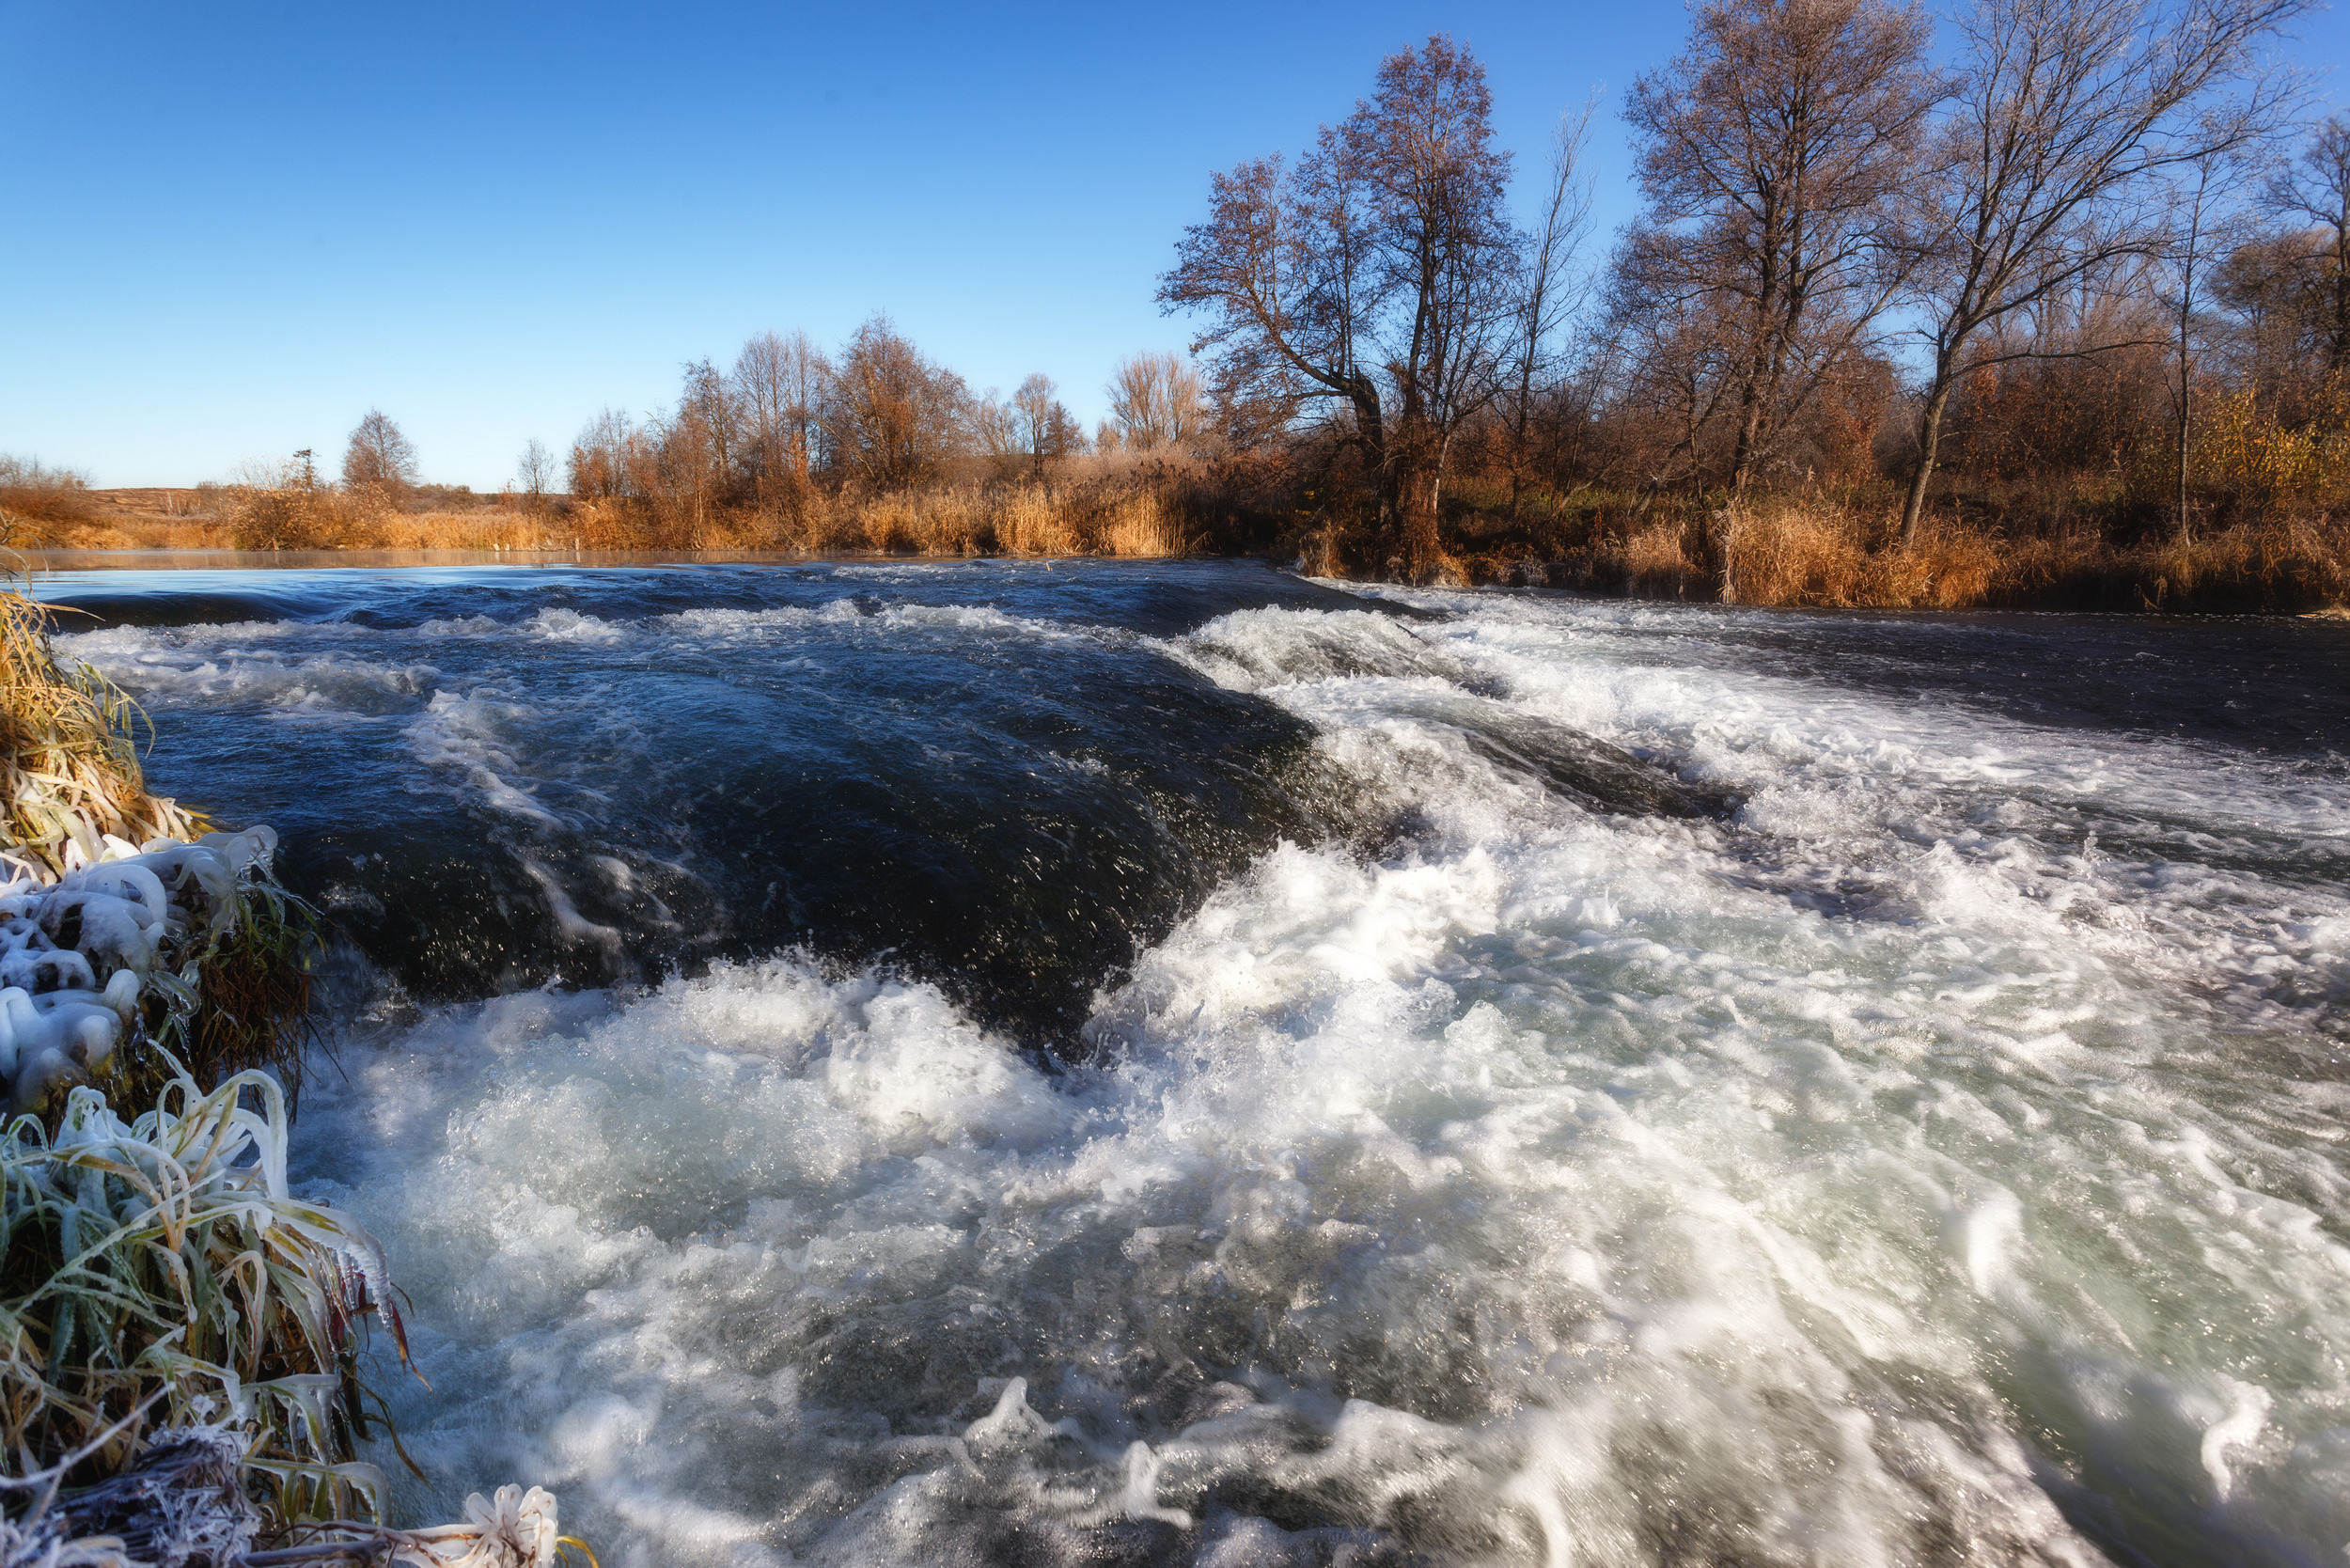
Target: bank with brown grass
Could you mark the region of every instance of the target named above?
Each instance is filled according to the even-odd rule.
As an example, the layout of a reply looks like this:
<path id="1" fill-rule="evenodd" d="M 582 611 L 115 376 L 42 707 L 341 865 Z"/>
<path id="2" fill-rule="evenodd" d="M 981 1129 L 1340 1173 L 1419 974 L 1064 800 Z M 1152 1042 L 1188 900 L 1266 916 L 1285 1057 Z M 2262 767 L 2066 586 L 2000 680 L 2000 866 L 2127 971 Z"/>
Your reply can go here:
<path id="1" fill-rule="evenodd" d="M 1468 585 L 1528 584 L 1612 595 L 1769 605 L 1931 609 L 2018 608 L 2158 612 L 2304 613 L 2350 601 L 2350 515 L 2317 507 L 2236 506 L 2188 533 L 2132 512 L 2130 493 L 2078 489 L 2056 497 L 1974 496 L 1933 518 L 1904 545 L 1891 494 L 1648 494 L 1460 484 L 1446 501 L 1437 579 Z M 485 495 L 442 488 L 402 497 L 295 486 L 77 494 L 63 522 L 53 506 L 18 541 L 71 550 L 457 551 L 548 554 L 653 551 L 909 556 L 931 558 L 1258 555 L 1319 574 L 1373 580 L 1403 576 L 1402 545 L 1360 494 L 1291 463 L 1119 456 L 1079 459 L 1008 478 L 984 468 L 892 491 L 810 487 L 772 507 L 693 506 L 655 498 Z"/>
<path id="2" fill-rule="evenodd" d="M 1643 508 L 1631 497 L 1533 527 L 1465 529 L 1452 568 L 1462 582 L 1546 586 L 1612 595 L 1785 606 L 1919 609 L 2013 608 L 2187 613 L 2306 613 L 2350 601 L 2350 520 L 2325 515 L 2242 520 L 2183 537 L 2170 533 L 2118 541 L 2089 523 L 2021 533 L 1950 518 L 1931 520 L 1907 545 L 1900 541 L 1897 514 L 1815 498 L 1785 497 Z"/>

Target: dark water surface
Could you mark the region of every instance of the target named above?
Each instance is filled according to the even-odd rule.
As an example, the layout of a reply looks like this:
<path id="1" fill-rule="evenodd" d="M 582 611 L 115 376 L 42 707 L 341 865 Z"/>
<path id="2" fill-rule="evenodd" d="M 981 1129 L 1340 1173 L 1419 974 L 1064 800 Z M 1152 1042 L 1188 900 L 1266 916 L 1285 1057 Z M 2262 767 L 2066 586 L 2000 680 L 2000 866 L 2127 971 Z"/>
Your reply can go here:
<path id="1" fill-rule="evenodd" d="M 227 821 L 268 820 L 284 834 L 286 870 L 368 954 L 425 997 L 476 996 L 545 982 L 654 978 L 679 962 L 766 954 L 798 942 L 846 961 L 895 957 L 1016 1032 L 1064 1040 L 1081 1020 L 1093 986 L 1276 839 L 1328 833 L 1297 773 L 1310 731 L 1267 700 L 1221 689 L 1150 645 L 1239 607 L 1340 604 L 1340 595 L 1259 567 L 686 567 L 124 572 L 51 576 L 41 591 L 140 649 L 124 681 L 158 714 L 187 702 L 227 723 L 161 723 L 149 774 Z"/>

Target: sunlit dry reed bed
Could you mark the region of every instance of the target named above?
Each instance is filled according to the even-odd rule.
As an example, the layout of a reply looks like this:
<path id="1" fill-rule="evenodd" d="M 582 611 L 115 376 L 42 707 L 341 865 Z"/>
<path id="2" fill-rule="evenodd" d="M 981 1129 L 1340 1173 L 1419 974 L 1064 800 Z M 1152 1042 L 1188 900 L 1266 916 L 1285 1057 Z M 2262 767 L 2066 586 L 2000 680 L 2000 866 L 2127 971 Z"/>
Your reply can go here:
<path id="1" fill-rule="evenodd" d="M 1762 495 L 1732 504 L 1587 507 L 1572 515 L 1512 517 L 1468 510 L 1450 520 L 1442 578 L 1458 583 L 1547 586 L 1633 597 L 1787 606 L 1931 609 L 2012 608 L 2304 613 L 2350 599 L 2350 529 L 2326 513 L 2284 516 L 2119 542 L 2088 523 L 2016 531 L 1946 518 L 1929 521 L 1908 546 L 1898 544 L 1893 515 L 1826 499 Z M 1371 532 L 1307 520 L 1284 528 L 1193 482 L 947 485 L 861 496 L 809 495 L 789 515 L 717 510 L 681 525 L 612 501 L 413 512 L 366 507 L 351 496 L 322 491 L 290 513 L 282 496 L 227 501 L 215 516 L 136 515 L 51 528 L 40 537 L 56 550 L 399 552 L 450 551 L 546 557 L 650 550 L 817 557 L 876 554 L 929 558 L 1096 557 L 1146 559 L 1253 552 L 1323 574 L 1373 579 L 1393 574 Z"/>
<path id="2" fill-rule="evenodd" d="M 2350 595 L 2350 530 L 2326 519 L 2240 524 L 2188 539 L 2166 538 L 2119 545 L 2090 530 L 2013 539 L 1952 522 L 1929 523 L 1906 549 L 1888 541 L 1889 521 L 1829 505 L 1768 500 L 1592 531 L 1578 542 L 1545 550 L 1539 544 L 1470 556 L 1458 568 L 1463 580 L 1550 586 L 1636 597 L 1784 606 L 1918 609 L 2034 608 L 2181 612 L 2305 612 L 2342 603 Z"/>

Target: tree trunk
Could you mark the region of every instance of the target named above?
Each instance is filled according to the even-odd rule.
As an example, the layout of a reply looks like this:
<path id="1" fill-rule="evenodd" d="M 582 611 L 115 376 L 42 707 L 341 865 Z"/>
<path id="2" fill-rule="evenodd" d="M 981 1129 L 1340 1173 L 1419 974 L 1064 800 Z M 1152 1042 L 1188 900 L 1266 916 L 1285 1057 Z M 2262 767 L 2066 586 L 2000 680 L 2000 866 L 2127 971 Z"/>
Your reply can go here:
<path id="1" fill-rule="evenodd" d="M 1424 584 L 1434 578 L 1442 556 L 1434 493 L 1434 466 L 1427 451 L 1424 431 L 1414 431 L 1399 434 L 1390 447 L 1400 514 L 1404 574 L 1412 582 Z"/>
<path id="2" fill-rule="evenodd" d="M 1356 432 L 1374 483 L 1377 510 L 1376 523 L 1383 531 L 1393 525 L 1402 510 L 1396 454 L 1388 438 L 1377 387 L 1368 375 L 1356 370 L 1346 381 L 1347 395 L 1355 415 Z"/>
<path id="3" fill-rule="evenodd" d="M 1940 427 L 1953 387 L 1948 380 L 1939 380 L 1930 392 L 1921 414 L 1919 457 L 1904 502 L 1901 537 L 1902 548 L 1913 548 L 1922 519 L 1930 480 L 1935 465 Z"/>
<path id="4" fill-rule="evenodd" d="M 1741 424 L 1734 450 L 1730 478 L 1731 494 L 1743 494 L 1751 471 L 1759 434 L 1762 411 L 1759 391 L 1750 385 L 1745 397 Z"/>
<path id="5" fill-rule="evenodd" d="M 2179 384 L 2174 506 L 2175 539 L 2183 545 L 2191 540 L 2191 520 L 2188 508 L 2188 475 L 2191 431 L 2191 390 L 2192 360 L 2190 341 L 2194 255 L 2190 248 L 2179 314 Z"/>
<path id="6" fill-rule="evenodd" d="M 2191 433 L 2191 365 L 2182 356 L 2175 481 L 2175 520 L 2176 537 L 2181 544 L 2191 541 L 2191 521 L 2188 507 L 2188 472 Z"/>

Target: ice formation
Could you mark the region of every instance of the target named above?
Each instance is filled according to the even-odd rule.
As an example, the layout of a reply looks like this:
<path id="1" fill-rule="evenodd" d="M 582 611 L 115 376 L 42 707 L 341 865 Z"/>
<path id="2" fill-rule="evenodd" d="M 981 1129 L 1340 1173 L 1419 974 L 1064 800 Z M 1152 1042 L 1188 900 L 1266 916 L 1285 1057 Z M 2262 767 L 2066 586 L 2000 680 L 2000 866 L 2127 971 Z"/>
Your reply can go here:
<path id="1" fill-rule="evenodd" d="M 119 1045 L 138 1035 L 150 980 L 184 950 L 233 933 L 238 911 L 237 884 L 249 870 L 266 866 L 277 841 L 274 830 L 258 826 L 242 833 L 209 833 L 191 842 L 159 839 L 138 846 L 109 837 L 103 857 L 48 884 L 21 861 L 0 861 L 14 876 L 0 887 L 0 1086 L 10 1116 L 39 1112 L 68 1088 L 106 1077 Z"/>
<path id="2" fill-rule="evenodd" d="M 462 1522 L 402 1533 L 403 1544 L 393 1561 L 413 1568 L 547 1568 L 556 1560 L 559 1533 L 556 1498 L 541 1488 L 509 1484 L 498 1487 L 492 1501 L 476 1493 L 467 1497 Z"/>

